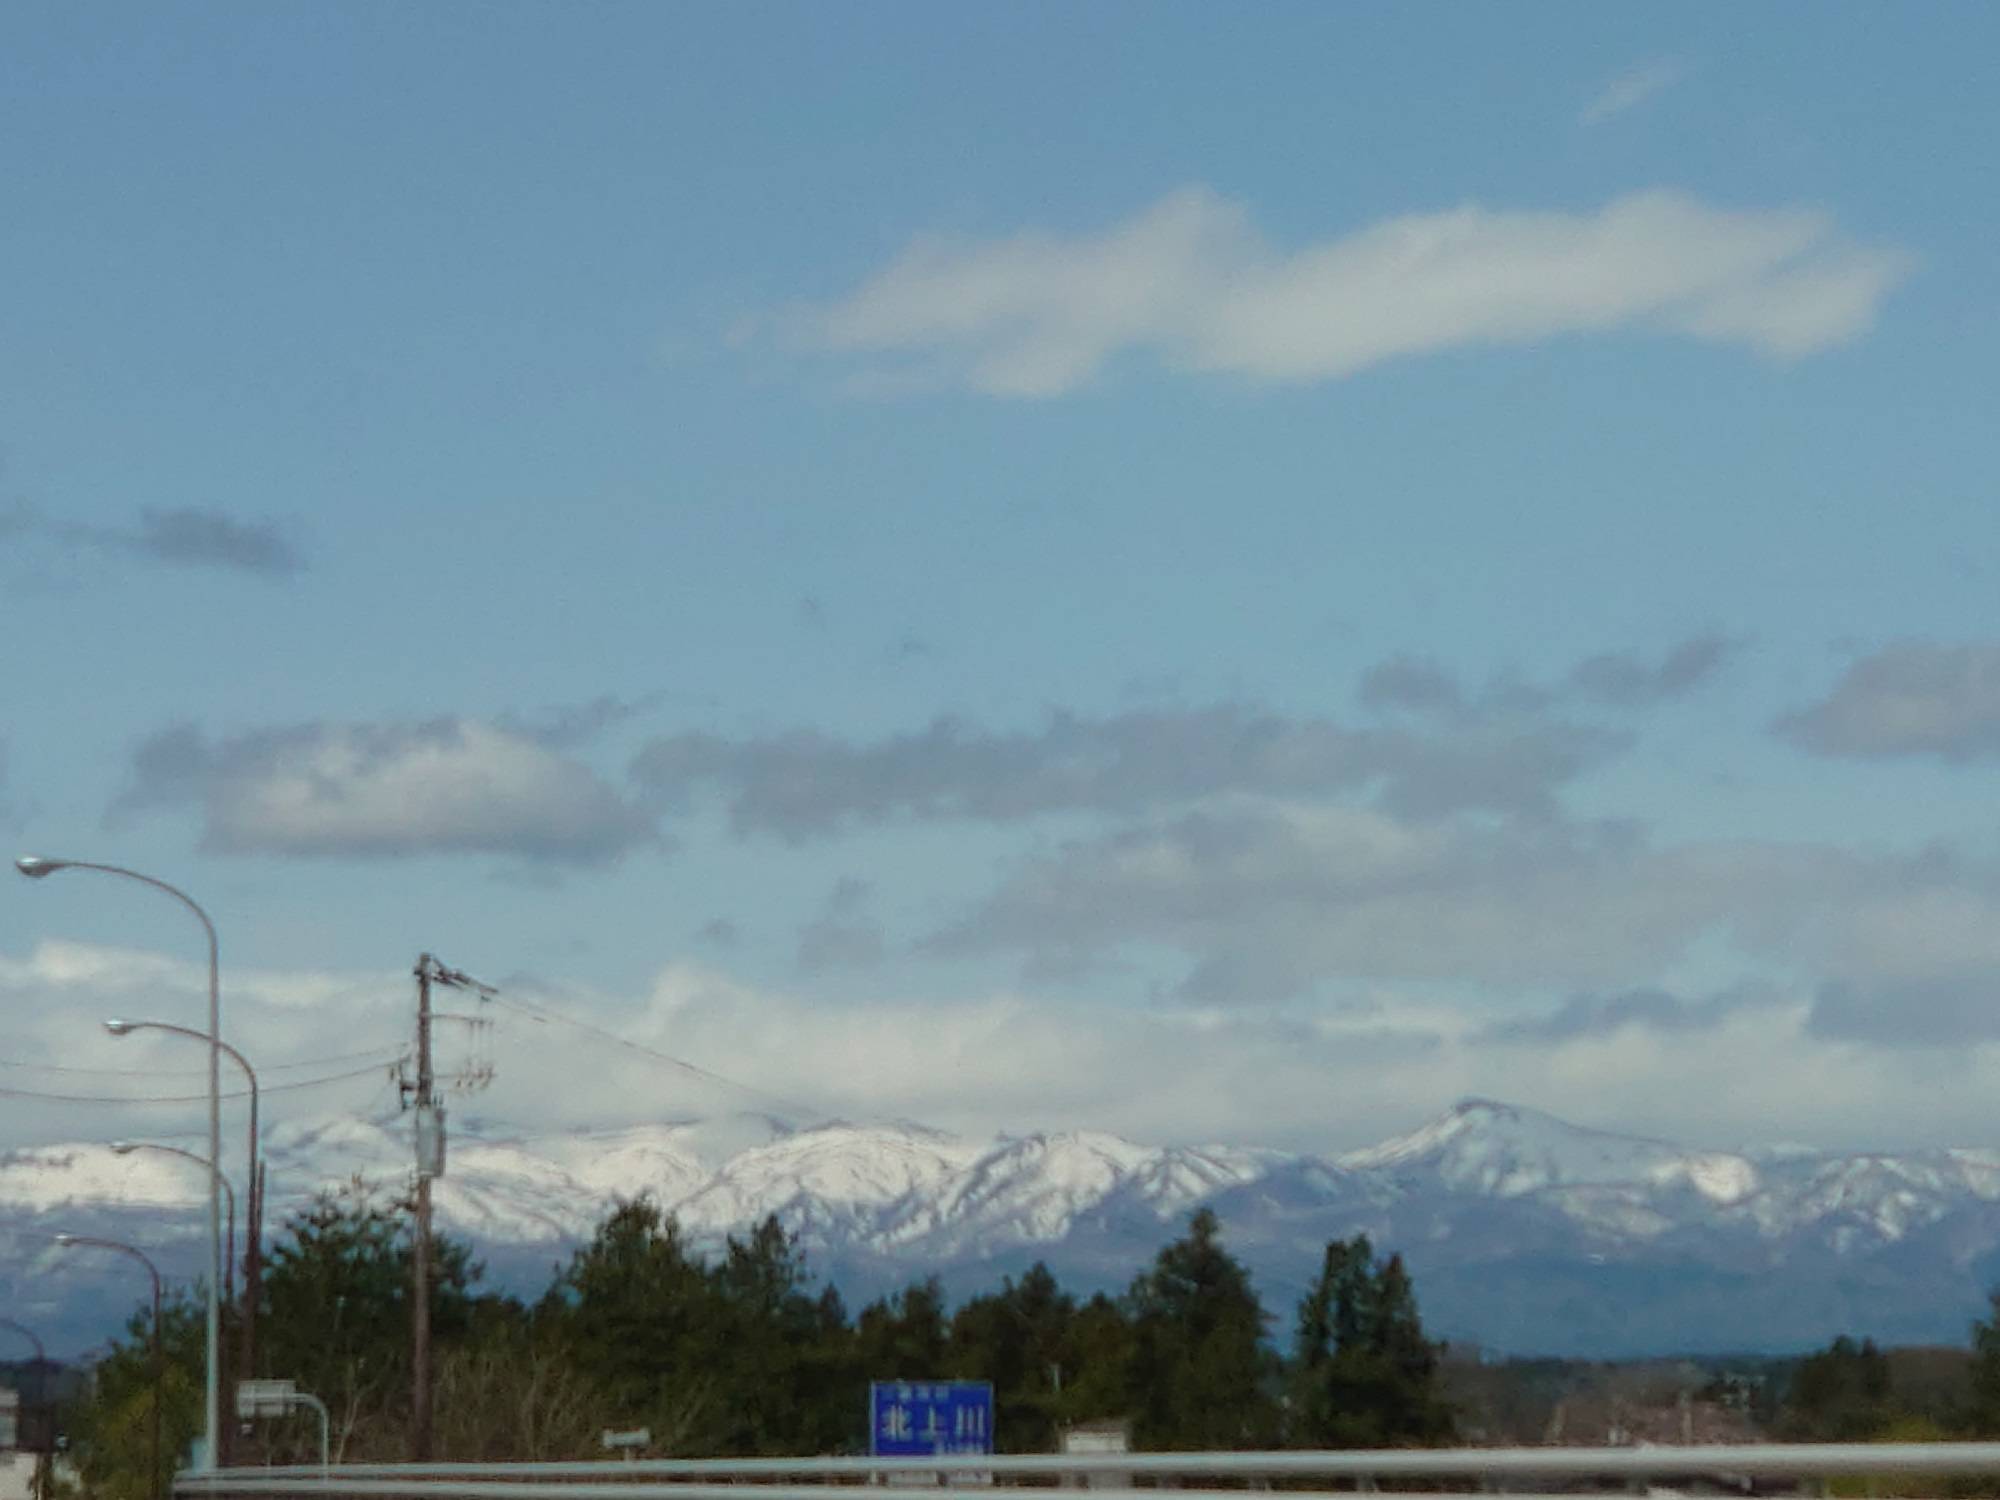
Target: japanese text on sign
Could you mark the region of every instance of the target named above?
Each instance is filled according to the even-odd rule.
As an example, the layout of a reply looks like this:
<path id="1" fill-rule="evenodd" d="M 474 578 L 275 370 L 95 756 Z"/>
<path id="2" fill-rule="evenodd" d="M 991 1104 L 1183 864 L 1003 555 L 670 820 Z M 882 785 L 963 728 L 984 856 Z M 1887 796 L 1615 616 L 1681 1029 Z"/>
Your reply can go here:
<path id="1" fill-rule="evenodd" d="M 992 1385 L 988 1382 L 958 1381 L 876 1381 L 870 1387 L 870 1453 L 875 1457 L 992 1454 L 994 1434 Z"/>

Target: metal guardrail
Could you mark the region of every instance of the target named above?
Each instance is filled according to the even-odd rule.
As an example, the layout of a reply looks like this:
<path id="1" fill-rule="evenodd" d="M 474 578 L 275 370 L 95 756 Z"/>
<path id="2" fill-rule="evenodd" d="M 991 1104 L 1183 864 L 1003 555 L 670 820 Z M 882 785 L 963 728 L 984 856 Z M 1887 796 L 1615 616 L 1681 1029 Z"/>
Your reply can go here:
<path id="1" fill-rule="evenodd" d="M 573 1462 L 365 1464 L 230 1469 L 178 1475 L 175 1494 L 191 1500 L 220 1495 L 413 1497 L 417 1500 L 573 1500 L 590 1490 L 615 1490 L 617 1500 L 746 1500 L 745 1487 L 755 1489 L 755 1500 L 827 1500 L 843 1491 L 904 1476 L 936 1475 L 940 1484 L 923 1489 L 924 1500 L 993 1500 L 994 1481 L 1044 1481 L 1029 1487 L 1199 1480 L 1323 1480 L 1364 1487 L 1371 1481 L 1431 1477 L 1464 1481 L 1458 1492 L 1516 1480 L 1631 1481 L 1711 1477 L 1814 1480 L 1849 1475 L 2000 1476 L 2000 1443 L 1771 1444 L 1593 1448 L 1496 1448 L 851 1458 L 672 1459 Z M 1173 1484 L 1176 1500 L 1242 1500 L 1243 1489 L 1203 1489 Z M 1510 1489 L 1509 1500 L 1541 1500 Z"/>

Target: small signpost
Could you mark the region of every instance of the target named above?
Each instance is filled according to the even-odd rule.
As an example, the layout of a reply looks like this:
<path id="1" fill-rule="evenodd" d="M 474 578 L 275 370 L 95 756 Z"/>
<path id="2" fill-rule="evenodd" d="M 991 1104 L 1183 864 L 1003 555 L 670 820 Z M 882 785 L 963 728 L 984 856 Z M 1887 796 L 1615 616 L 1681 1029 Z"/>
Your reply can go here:
<path id="1" fill-rule="evenodd" d="M 311 1394 L 298 1391 L 294 1381 L 273 1379 L 238 1380 L 236 1390 L 236 1409 L 239 1419 L 247 1422 L 262 1417 L 281 1417 L 303 1406 L 312 1409 L 318 1418 L 322 1475 L 327 1471 L 329 1463 L 329 1416 L 324 1403 Z"/>
<path id="2" fill-rule="evenodd" d="M 238 1380 L 236 1395 L 236 1409 L 239 1419 L 247 1421 L 261 1418 L 287 1415 L 297 1402 L 296 1383 L 290 1380 L 260 1379 L 256 1380 Z"/>
<path id="3" fill-rule="evenodd" d="M 601 1442 L 603 1447 L 610 1450 L 623 1450 L 627 1462 L 634 1461 L 638 1451 L 651 1443 L 650 1427 L 641 1427 L 623 1431 L 604 1429 L 601 1433 Z"/>
<path id="4" fill-rule="evenodd" d="M 870 1455 L 878 1457 L 927 1457 L 957 1455 L 990 1455 L 994 1450 L 994 1412 L 992 1383 L 986 1381 L 874 1381 L 870 1387 Z"/>

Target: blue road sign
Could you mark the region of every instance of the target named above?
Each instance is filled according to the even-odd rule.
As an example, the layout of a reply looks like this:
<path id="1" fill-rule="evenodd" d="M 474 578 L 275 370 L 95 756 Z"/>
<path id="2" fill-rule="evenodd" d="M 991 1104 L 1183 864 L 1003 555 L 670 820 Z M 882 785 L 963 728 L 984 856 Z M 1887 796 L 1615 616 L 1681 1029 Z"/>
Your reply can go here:
<path id="1" fill-rule="evenodd" d="M 992 1454 L 994 1438 L 993 1385 L 984 1381 L 874 1381 L 870 1387 L 870 1455 L 879 1457 Z"/>

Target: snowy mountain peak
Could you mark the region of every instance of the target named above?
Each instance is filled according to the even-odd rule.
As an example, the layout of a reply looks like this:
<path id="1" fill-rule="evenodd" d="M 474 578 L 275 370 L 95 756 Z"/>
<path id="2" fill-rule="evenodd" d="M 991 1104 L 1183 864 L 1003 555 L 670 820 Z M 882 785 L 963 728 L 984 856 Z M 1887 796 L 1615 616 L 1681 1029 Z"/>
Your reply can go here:
<path id="1" fill-rule="evenodd" d="M 1339 1164 L 1353 1170 L 1391 1170 L 1421 1167 L 1456 1188 L 1505 1198 L 1551 1190 L 1622 1184 L 1664 1188 L 1682 1184 L 1718 1204 L 1737 1201 L 1756 1189 L 1758 1172 L 1749 1158 L 1727 1153 L 1692 1152 L 1652 1139 L 1577 1127 L 1538 1110 L 1470 1097 L 1413 1132 L 1338 1158 Z"/>
<path id="2" fill-rule="evenodd" d="M 906 1123 L 830 1123 L 804 1128 L 750 1113 L 533 1138 L 471 1118 L 455 1119 L 447 1172 L 434 1189 L 441 1227 L 470 1241 L 499 1284 L 533 1294 L 617 1201 L 649 1196 L 708 1254 L 770 1214 L 799 1239 L 814 1273 L 837 1284 L 852 1305 L 934 1273 L 954 1296 L 986 1289 L 1042 1258 L 1073 1291 L 1122 1289 L 1198 1205 L 1213 1205 L 1273 1311 L 1297 1297 L 1327 1240 L 1366 1232 L 1379 1248 L 1402 1250 L 1421 1286 L 1426 1322 L 1439 1333 L 1525 1351 L 1598 1353 L 1672 1347 L 1801 1348 L 1846 1330 L 1917 1342 L 1960 1335 L 2000 1260 L 2000 1152 L 1984 1149 L 1842 1156 L 1817 1151 L 1703 1152 L 1637 1136 L 1573 1126 L 1535 1109 L 1473 1097 L 1407 1133 L 1337 1158 L 1246 1148 L 1148 1145 L 1081 1129 L 969 1138 Z M 90 1343 L 126 1291 L 118 1268 L 46 1253 L 55 1230 L 131 1237 L 161 1252 L 168 1276 L 185 1281 L 203 1264 L 201 1174 L 171 1160 L 116 1156 L 99 1143 L 0 1152 L 0 1300 Z M 413 1170 L 410 1121 L 395 1115 L 291 1122 L 267 1132 L 272 1235 L 318 1190 L 360 1178 L 393 1196 Z"/>

